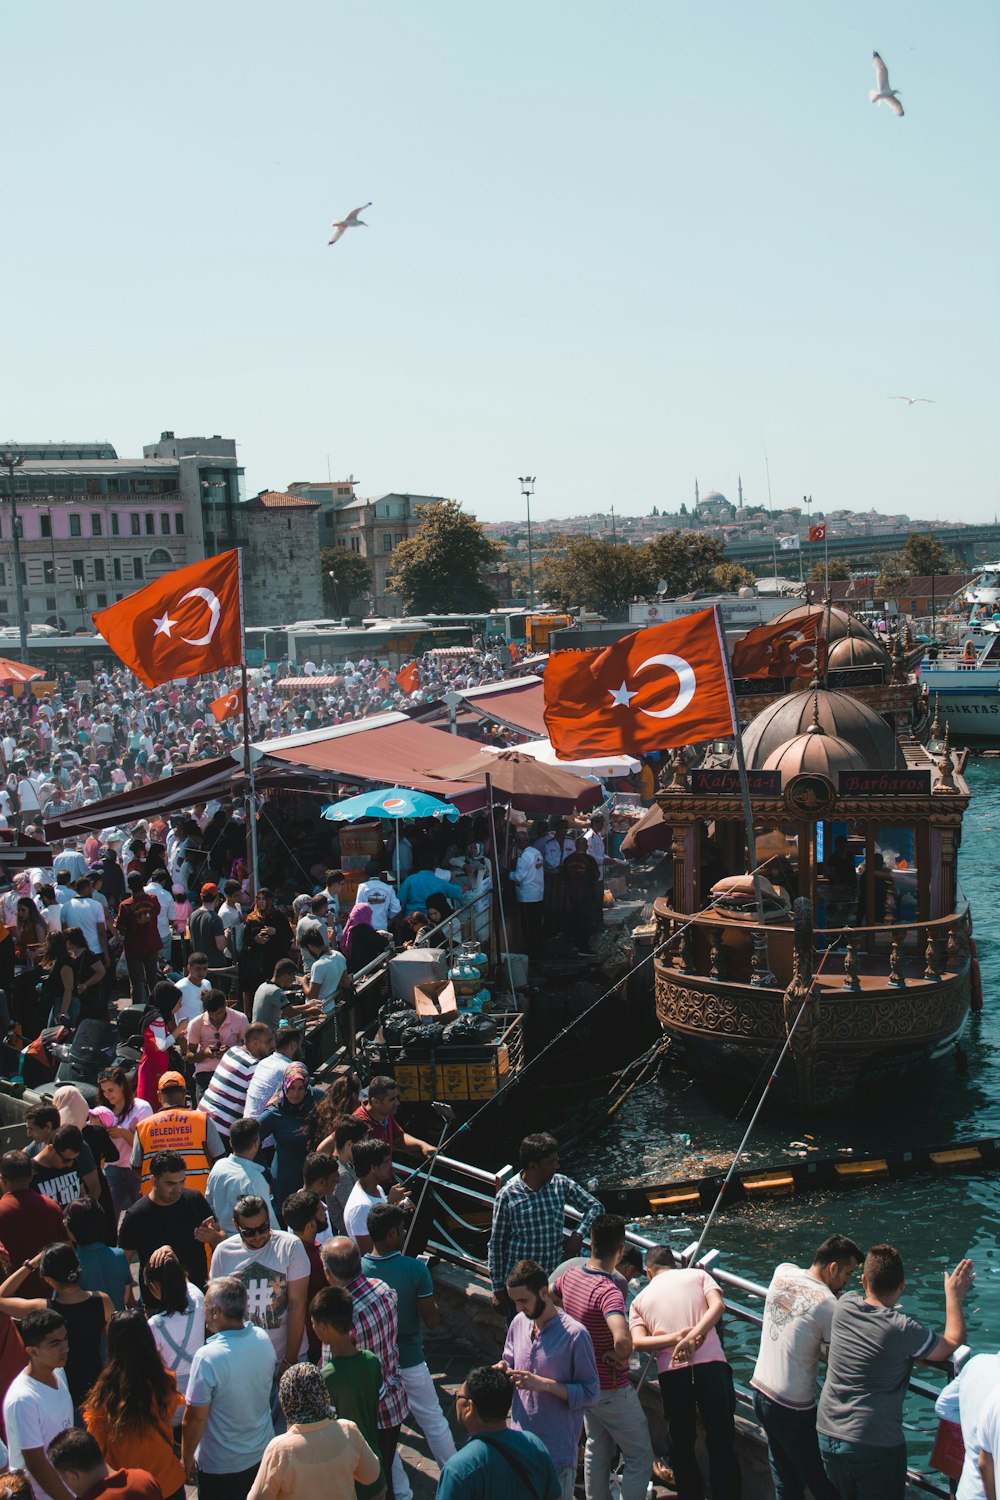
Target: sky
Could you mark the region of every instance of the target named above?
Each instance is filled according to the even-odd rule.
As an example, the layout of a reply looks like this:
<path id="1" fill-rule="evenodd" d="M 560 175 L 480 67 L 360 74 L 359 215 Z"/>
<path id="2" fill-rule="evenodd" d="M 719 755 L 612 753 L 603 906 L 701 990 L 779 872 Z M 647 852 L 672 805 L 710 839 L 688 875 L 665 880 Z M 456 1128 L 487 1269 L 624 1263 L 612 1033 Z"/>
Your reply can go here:
<path id="1" fill-rule="evenodd" d="M 282 8 L 256 0 L 7 1 L 0 12 L 3 75 L 0 437 L 21 442 L 106 439 L 130 457 L 165 430 L 236 438 L 249 492 L 353 473 L 363 495 L 392 490 L 452 496 L 485 521 L 521 515 L 518 474 L 537 476 L 531 515 L 540 522 L 607 508 L 635 515 L 692 501 L 694 484 L 767 503 L 766 453 L 775 508 L 811 493 L 816 509 L 869 508 L 933 519 L 991 521 L 999 508 L 1000 204 L 993 175 L 1000 145 L 1000 9 L 993 0 L 841 0 L 836 4 L 732 0 L 510 0 L 501 7 L 458 0 L 295 0 Z M 868 102 L 877 47 L 907 110 L 903 120 Z M 363 227 L 328 248 L 330 222 L 370 199 Z M 933 398 L 912 408 L 890 397 L 902 394 Z"/>

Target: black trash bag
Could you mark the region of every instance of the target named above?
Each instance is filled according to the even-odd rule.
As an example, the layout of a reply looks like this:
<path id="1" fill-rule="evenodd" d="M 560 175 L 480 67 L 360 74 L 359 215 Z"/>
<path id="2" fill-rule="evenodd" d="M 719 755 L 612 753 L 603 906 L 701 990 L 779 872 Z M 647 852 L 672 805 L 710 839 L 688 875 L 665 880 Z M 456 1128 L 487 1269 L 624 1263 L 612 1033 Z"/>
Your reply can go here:
<path id="1" fill-rule="evenodd" d="M 444 1042 L 446 1046 L 458 1046 L 487 1045 L 496 1040 L 497 1033 L 496 1025 L 490 1016 L 476 1013 L 468 1013 L 459 1016 L 445 1027 Z"/>
<path id="2" fill-rule="evenodd" d="M 435 1021 L 413 1023 L 401 1034 L 401 1044 L 405 1053 L 411 1055 L 426 1055 L 443 1044 L 444 1028 L 442 1023 Z"/>

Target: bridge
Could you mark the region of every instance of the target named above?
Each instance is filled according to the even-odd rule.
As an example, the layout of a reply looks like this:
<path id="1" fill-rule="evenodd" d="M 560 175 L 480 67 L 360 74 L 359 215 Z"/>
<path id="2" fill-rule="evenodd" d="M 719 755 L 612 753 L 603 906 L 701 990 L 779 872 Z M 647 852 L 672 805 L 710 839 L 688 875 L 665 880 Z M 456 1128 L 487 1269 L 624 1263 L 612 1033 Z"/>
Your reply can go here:
<path id="1" fill-rule="evenodd" d="M 802 542 L 801 553 L 803 569 L 806 573 L 828 553 L 830 559 L 867 561 L 902 551 L 912 531 L 842 537 L 831 536 L 827 544 Z M 1000 524 L 941 529 L 935 533 L 939 541 L 967 567 L 971 568 L 978 562 L 1000 559 Z M 797 575 L 799 552 L 781 550 L 768 534 L 750 539 L 733 540 L 726 545 L 726 559 L 754 570 L 771 569 L 776 554 L 779 574 Z"/>

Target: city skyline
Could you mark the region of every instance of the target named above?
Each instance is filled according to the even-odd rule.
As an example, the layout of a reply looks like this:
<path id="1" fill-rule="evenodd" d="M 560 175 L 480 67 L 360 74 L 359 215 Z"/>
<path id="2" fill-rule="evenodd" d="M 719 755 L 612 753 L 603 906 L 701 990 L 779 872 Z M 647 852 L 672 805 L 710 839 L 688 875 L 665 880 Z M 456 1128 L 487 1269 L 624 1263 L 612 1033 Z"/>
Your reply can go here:
<path id="1" fill-rule="evenodd" d="M 517 473 L 538 476 L 531 512 L 539 525 L 609 508 L 624 516 L 691 502 L 694 474 L 732 500 L 740 472 L 748 504 L 768 504 L 777 512 L 809 492 L 817 505 L 991 521 L 997 506 L 998 205 L 984 186 L 1000 135 L 1000 14 L 983 0 L 967 0 L 959 25 L 925 0 L 809 11 L 780 0 L 749 12 L 728 0 L 708 13 L 640 0 L 626 7 L 511 4 L 500 18 L 444 0 L 418 13 L 392 0 L 378 11 L 304 0 L 284 26 L 261 3 L 180 4 L 163 17 L 109 0 L 97 19 L 57 2 L 58 25 L 24 4 L 4 14 L 10 116 L 30 124 L 6 162 L 15 233 L 5 236 L 7 356 L 0 429 L 20 441 L 111 436 L 119 453 L 136 456 L 157 429 L 235 436 L 250 494 L 304 480 L 360 476 L 359 494 L 403 491 L 454 496 L 484 521 L 507 521 L 521 509 Z M 907 107 L 903 120 L 867 102 L 877 46 Z M 330 221 L 371 198 L 363 227 L 328 247 Z M 911 407 L 894 398 L 906 392 L 934 402 Z"/>

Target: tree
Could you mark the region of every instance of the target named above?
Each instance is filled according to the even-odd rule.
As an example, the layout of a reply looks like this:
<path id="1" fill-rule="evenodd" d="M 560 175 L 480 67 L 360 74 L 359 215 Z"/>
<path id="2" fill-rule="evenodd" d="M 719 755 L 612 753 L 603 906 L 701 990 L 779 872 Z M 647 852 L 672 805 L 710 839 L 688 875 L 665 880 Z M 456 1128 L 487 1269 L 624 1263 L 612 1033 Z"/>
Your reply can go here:
<path id="1" fill-rule="evenodd" d="M 416 533 L 399 544 L 393 555 L 393 571 L 386 581 L 387 592 L 401 596 L 407 613 L 466 611 L 488 608 L 495 603 L 494 593 L 481 581 L 480 573 L 503 557 L 504 548 L 488 538 L 481 523 L 464 512 L 456 500 L 444 500 L 417 507 L 420 523 Z"/>
<path id="2" fill-rule="evenodd" d="M 716 567 L 713 571 L 713 579 L 715 587 L 721 592 L 736 593 L 741 587 L 756 586 L 756 576 L 748 569 L 740 565 L 730 562 L 724 562 Z"/>
<path id="3" fill-rule="evenodd" d="M 663 580 L 668 595 L 677 596 L 697 590 L 705 590 L 717 587 L 714 576 L 716 569 L 726 563 L 724 544 L 716 538 L 696 533 L 681 534 L 673 533 L 658 538 L 643 549 L 646 554 L 653 587 Z"/>
<path id="4" fill-rule="evenodd" d="M 568 541 L 562 556 L 547 556 L 536 571 L 536 592 L 559 608 L 581 607 L 598 612 L 609 618 L 626 616 L 629 601 L 651 589 L 652 583 L 646 555 L 650 549 L 615 545 L 610 541 L 587 538 L 573 538 Z"/>
<path id="5" fill-rule="evenodd" d="M 942 543 L 938 541 L 934 533 L 921 534 L 915 533 L 908 537 L 901 554 L 901 560 L 908 574 L 915 576 L 929 576 L 934 574 L 951 572 L 954 568 L 954 560 Z"/>
<path id="6" fill-rule="evenodd" d="M 900 592 L 909 575 L 900 553 L 887 554 L 882 560 L 881 568 L 875 583 L 875 593 L 881 597 L 892 597 Z"/>
<path id="7" fill-rule="evenodd" d="M 826 566 L 819 561 L 812 566 L 809 577 L 809 582 L 820 583 L 825 582 L 827 576 L 832 580 L 846 580 L 850 578 L 850 567 L 846 561 L 839 559 L 830 560 L 828 574 Z"/>
<path id="8" fill-rule="evenodd" d="M 330 615 L 341 616 L 349 613 L 352 600 L 369 592 L 372 582 L 372 569 L 365 557 L 344 547 L 323 548 L 320 555 L 324 608 Z"/>

